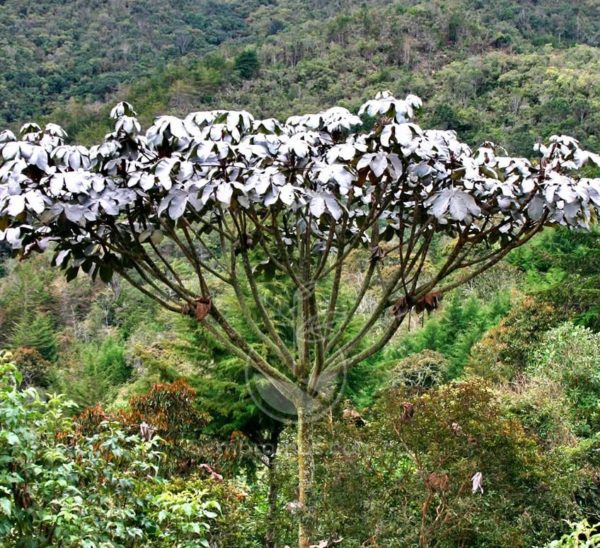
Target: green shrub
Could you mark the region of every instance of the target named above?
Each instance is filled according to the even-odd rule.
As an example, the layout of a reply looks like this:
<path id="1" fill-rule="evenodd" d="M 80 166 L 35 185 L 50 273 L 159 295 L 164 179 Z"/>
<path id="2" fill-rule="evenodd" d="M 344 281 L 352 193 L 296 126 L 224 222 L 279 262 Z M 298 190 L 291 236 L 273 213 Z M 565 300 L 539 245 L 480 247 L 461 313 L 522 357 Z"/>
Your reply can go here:
<path id="1" fill-rule="evenodd" d="M 83 406 L 88 406 L 100 402 L 106 402 L 112 399 L 120 386 L 130 378 L 132 370 L 125 358 L 125 347 L 123 342 L 115 337 L 108 336 L 100 342 L 75 343 L 71 349 L 71 354 L 68 358 L 68 366 L 57 371 L 55 376 L 54 387 Z"/>
<path id="2" fill-rule="evenodd" d="M 545 548 L 591 548 L 600 545 L 600 525 L 591 526 L 586 520 L 576 523 L 570 523 L 572 531 L 559 539 L 551 542 Z"/>
<path id="3" fill-rule="evenodd" d="M 529 370 L 532 375 L 542 376 L 559 383 L 564 387 L 566 394 L 572 405 L 580 434 L 585 435 L 600 431 L 600 333 L 595 333 L 589 329 L 569 323 L 565 323 L 547 332 L 543 337 L 541 342 L 534 352 Z"/>
<path id="4" fill-rule="evenodd" d="M 0 357 L 0 507 L 0 543 L 4 546 L 42 547 L 47 546 L 209 546 L 209 539 L 223 533 L 211 530 L 222 510 L 216 498 L 226 499 L 232 505 L 233 496 L 225 496 L 222 487 L 217 488 L 218 497 L 213 496 L 211 482 L 193 479 L 186 483 L 170 482 L 161 477 L 160 438 L 145 442 L 137 435 L 126 434 L 114 424 L 104 423 L 97 434 L 87 437 L 79 435 L 68 416 L 74 405 L 57 396 L 43 401 L 34 389 L 19 390 L 20 374 L 9 362 L 6 354 Z"/>
<path id="5" fill-rule="evenodd" d="M 502 381 L 511 380 L 520 372 L 524 371 L 528 364 L 531 354 L 545 332 L 557 324 L 558 320 L 558 314 L 552 305 L 530 297 L 526 297 L 495 327 L 489 330 L 478 343 L 473 346 L 465 369 L 467 373 L 476 375 L 494 381 Z"/>
<path id="6" fill-rule="evenodd" d="M 402 391 L 390 391 L 381 401 L 379 409 L 383 439 L 394 439 L 412 463 L 401 476 L 400 496 L 392 504 L 407 504 L 413 508 L 410 518 L 414 527 L 412 535 L 404 539 L 404 545 L 416 543 L 440 546 L 531 546 L 552 536 L 560 529 L 560 519 L 572 516 L 575 509 L 571 499 L 579 480 L 577 474 L 570 472 L 569 463 L 559 454 L 544 453 L 532 437 L 528 436 L 520 423 L 506 414 L 496 392 L 480 378 L 446 385 L 407 401 Z M 472 492 L 473 477 L 481 472 L 483 492 Z M 405 509 L 398 508 L 399 513 L 406 513 Z"/>
<path id="7" fill-rule="evenodd" d="M 507 410 L 521 422 L 529 434 L 535 436 L 549 450 L 560 447 L 570 447 L 577 443 L 576 432 L 576 422 L 571 404 L 566 394 L 565 388 L 561 383 L 542 376 L 522 375 L 512 382 L 505 385 L 501 388 Z"/>
<path id="8" fill-rule="evenodd" d="M 30 348 L 18 348 L 12 352 L 12 358 L 18 369 L 21 374 L 22 382 L 22 387 L 36 386 L 44 388 L 48 386 L 49 382 L 49 376 L 51 365 L 36 349 Z"/>
<path id="9" fill-rule="evenodd" d="M 419 391 L 437 386 L 444 383 L 448 377 L 448 362 L 444 356 L 438 352 L 428 350 L 424 350 L 400 361 L 389 373 L 387 388 L 403 388 Z"/>

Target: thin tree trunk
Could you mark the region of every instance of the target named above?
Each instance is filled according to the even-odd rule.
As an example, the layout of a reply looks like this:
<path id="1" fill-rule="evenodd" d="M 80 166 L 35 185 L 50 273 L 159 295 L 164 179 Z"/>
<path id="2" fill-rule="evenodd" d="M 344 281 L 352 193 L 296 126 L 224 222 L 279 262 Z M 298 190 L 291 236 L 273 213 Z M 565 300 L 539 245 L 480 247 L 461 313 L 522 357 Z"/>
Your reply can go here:
<path id="1" fill-rule="evenodd" d="M 275 548 L 275 520 L 277 508 L 277 488 L 275 474 L 276 476 L 276 462 L 275 457 L 271 457 L 268 469 L 268 503 L 267 526 L 264 543 L 266 548 Z"/>
<path id="2" fill-rule="evenodd" d="M 298 484 L 299 521 L 298 532 L 298 540 L 299 548 L 309 548 L 310 543 L 311 523 L 310 490 L 311 492 L 311 469 L 312 451 L 309 427 L 306 418 L 306 411 L 304 402 L 300 401 L 297 405 L 297 446 Z"/>
<path id="3" fill-rule="evenodd" d="M 271 442 L 270 453 L 268 457 L 268 504 L 267 527 L 264 542 L 266 548 L 275 548 L 275 535 L 276 525 L 277 503 L 277 489 L 276 466 L 277 451 L 280 431 L 277 429 L 271 432 Z"/>

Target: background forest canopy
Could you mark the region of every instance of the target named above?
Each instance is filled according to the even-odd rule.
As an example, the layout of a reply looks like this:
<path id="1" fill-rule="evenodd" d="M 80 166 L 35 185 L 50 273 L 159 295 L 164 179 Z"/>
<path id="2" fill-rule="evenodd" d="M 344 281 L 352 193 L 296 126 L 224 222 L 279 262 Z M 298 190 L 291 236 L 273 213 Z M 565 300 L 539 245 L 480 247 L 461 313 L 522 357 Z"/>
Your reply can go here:
<path id="1" fill-rule="evenodd" d="M 63 124 L 73 139 L 91 142 L 108 130 L 108 111 L 114 97 L 131 102 L 147 125 L 158 113 L 180 114 L 208 108 L 245 108 L 258 116 L 284 117 L 337 104 L 356 109 L 364 100 L 386 87 L 399 97 L 411 91 L 424 99 L 427 105 L 425 125 L 452 127 L 473 146 L 490 139 L 516 153 L 530 156 L 532 143 L 560 131 L 582 139 L 584 145 L 594 149 L 598 132 L 598 58 L 600 9 L 594 0 L 582 0 L 571 5 L 559 0 L 486 2 L 474 0 L 327 2 L 316 0 L 299 3 L 288 1 L 205 2 L 162 1 L 27 2 L 5 1 L 0 26 L 5 56 L 0 73 L 4 102 L 0 118 L 16 126 L 44 115 Z"/>
<path id="2" fill-rule="evenodd" d="M 419 125 L 454 130 L 473 148 L 491 140 L 516 155 L 532 157 L 534 144 L 555 134 L 573 135 L 589 150 L 600 151 L 600 1 L 545 0 L 362 0 L 86 0 L 7 0 L 1 4 L 0 126 L 15 130 L 28 121 L 61 123 L 72 143 L 91 144 L 113 129 L 108 114 L 118 99 L 130 101 L 146 128 L 156 115 L 225 108 L 280 118 L 340 105 L 353 111 L 380 90 L 388 89 L 397 96 L 415 93 L 424 99 Z M 314 539 L 327 548 L 343 537 L 342 546 L 573 546 L 600 520 L 600 236 L 597 222 L 590 233 L 548 228 L 481 277 L 450 293 L 436 312 L 415 314 L 386 348 L 349 372 L 340 402 L 314 432 L 314 511 L 320 516 Z M 0 356 L 0 456 L 0 544 L 87 546 L 282 546 L 296 543 L 297 501 L 294 432 L 260 412 L 252 393 L 245 364 L 187 318 L 167 312 L 116 277 L 107 284 L 80 276 L 68 283 L 45 255 L 19 263 L 0 245 L 0 348 L 11 352 Z M 276 276 L 262 281 L 261 290 L 270 307 L 287 306 L 292 296 L 289 280 Z M 186 281 L 194 275 L 177 249 L 163 245 L 175 271 Z M 433 270 L 442 263 L 448 242 L 441 238 L 432 245 L 425 268 Z M 352 298 L 359 280 L 350 273 L 342 281 L 341 299 Z M 234 325 L 254 348 L 262 346 L 241 317 Z M 482 472 L 484 492 L 472 492 L 474 473 Z M 221 298 L 233 306 L 236 296 L 223 291 Z M 369 302 L 356 312 L 359 320 L 369 312 Z M 357 325 L 348 324 L 348 336 L 356 336 Z M 143 422 L 154 432 L 139 432 Z M 355 271 L 366 267 L 356 258 Z"/>

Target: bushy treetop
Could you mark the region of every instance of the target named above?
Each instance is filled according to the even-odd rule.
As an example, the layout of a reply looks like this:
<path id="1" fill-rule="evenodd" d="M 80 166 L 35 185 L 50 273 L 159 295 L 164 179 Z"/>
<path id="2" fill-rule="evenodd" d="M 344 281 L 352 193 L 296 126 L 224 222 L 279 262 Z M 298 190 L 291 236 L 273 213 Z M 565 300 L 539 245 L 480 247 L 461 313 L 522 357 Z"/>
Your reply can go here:
<path id="1" fill-rule="evenodd" d="M 540 162 L 503 155 L 490 143 L 475 151 L 459 141 L 453 131 L 424 130 L 412 122 L 414 110 L 422 105 L 415 95 L 400 101 L 384 92 L 362 106 L 359 114 L 377 118 L 380 122 L 372 131 L 364 131 L 361 118 L 338 106 L 315 115 L 293 116 L 284 123 L 274 119 L 256 120 L 247 112 L 210 111 L 189 114 L 185 119 L 162 115 L 143 135 L 131 105 L 122 102 L 112 110 L 116 130 L 92 148 L 65 144 L 66 134 L 60 127 L 49 123 L 43 131 L 34 123 L 22 127 L 20 141 L 9 131 L 1 132 L 0 213 L 3 227 L 0 237 L 19 247 L 56 239 L 63 250 L 72 250 L 100 239 L 108 225 L 126 223 L 126 230 L 141 243 L 155 234 L 164 220 L 205 218 L 216 225 L 228 209 L 242 208 L 261 219 L 282 213 L 286 219 L 283 244 L 291 246 L 310 224 L 310 232 L 326 241 L 329 226 L 345 223 L 346 230 L 365 242 L 365 228 L 376 218 L 385 220 L 384 231 L 393 232 L 401 221 L 455 234 L 469 227 L 469 233 L 510 238 L 540 221 L 586 227 L 593 207 L 600 208 L 600 180 L 574 178 L 569 174 L 590 160 L 600 165 L 600 156 L 581 150 L 577 141 L 565 136 L 553 136 L 547 146 L 539 145 Z M 59 263 L 69 259 L 61 253 Z"/>

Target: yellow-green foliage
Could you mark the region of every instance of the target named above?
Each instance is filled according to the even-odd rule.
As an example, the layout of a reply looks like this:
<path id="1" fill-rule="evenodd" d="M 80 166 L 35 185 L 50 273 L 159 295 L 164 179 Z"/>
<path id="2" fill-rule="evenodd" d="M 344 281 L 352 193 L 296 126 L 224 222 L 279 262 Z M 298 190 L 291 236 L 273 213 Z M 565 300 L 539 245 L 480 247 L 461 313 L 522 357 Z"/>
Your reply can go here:
<path id="1" fill-rule="evenodd" d="M 541 339 L 545 331 L 557 324 L 558 316 L 552 305 L 526 296 L 497 327 L 490 329 L 486 335 L 473 348 L 466 369 L 467 374 L 474 374 L 495 381 L 503 381 L 512 379 L 519 371 L 523 371 L 534 347 Z"/>

